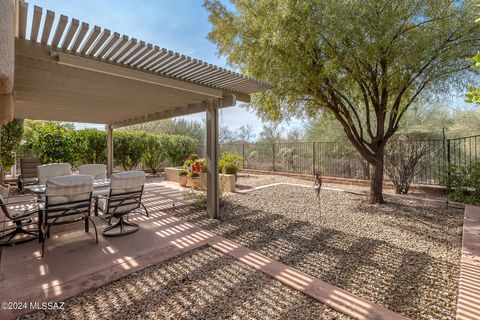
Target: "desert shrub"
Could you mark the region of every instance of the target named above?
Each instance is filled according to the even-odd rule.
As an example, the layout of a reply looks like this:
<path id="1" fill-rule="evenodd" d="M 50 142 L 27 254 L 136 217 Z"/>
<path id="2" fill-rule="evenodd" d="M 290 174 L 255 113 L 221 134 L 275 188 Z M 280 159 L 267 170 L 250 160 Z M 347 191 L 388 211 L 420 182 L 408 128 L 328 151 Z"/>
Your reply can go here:
<path id="1" fill-rule="evenodd" d="M 87 147 L 82 154 L 79 155 L 79 161 L 84 164 L 88 163 L 97 164 L 95 163 L 105 164 L 107 161 L 107 135 L 105 131 L 101 131 L 96 129 L 84 129 L 76 132 L 79 139 L 85 141 Z"/>
<path id="2" fill-rule="evenodd" d="M 178 166 L 182 164 L 184 160 L 188 158 L 195 148 L 198 142 L 194 139 L 189 137 L 176 135 L 170 135 L 167 143 L 166 152 L 166 156 L 173 166 Z"/>
<path id="3" fill-rule="evenodd" d="M 430 136 L 427 134 L 411 132 L 413 133 L 401 134 L 392 137 L 387 145 L 386 144 L 384 157 L 385 163 L 385 173 L 395 186 L 395 192 L 398 194 L 407 194 L 414 177 L 423 169 L 424 165 L 422 159 L 430 150 L 428 146 Z"/>
<path id="4" fill-rule="evenodd" d="M 144 133 L 142 138 L 144 143 L 144 149 L 142 155 L 142 160 L 145 165 L 150 169 L 153 174 L 156 174 L 160 169 L 162 164 L 166 158 L 166 148 L 168 141 L 168 136 L 166 135 L 160 134 Z"/>
<path id="5" fill-rule="evenodd" d="M 450 188 L 449 199 L 453 201 L 460 202 L 467 204 L 480 205 L 480 160 L 475 160 L 466 165 L 453 165 L 449 166 L 450 175 L 446 178 L 447 184 Z"/>
<path id="6" fill-rule="evenodd" d="M 115 165 L 120 166 L 127 171 L 135 169 L 138 165 L 142 159 L 142 157 L 145 147 L 144 138 L 145 134 L 140 132 L 126 131 L 119 131 L 114 133 L 114 161 Z"/>
<path id="7" fill-rule="evenodd" d="M 248 160 L 254 160 L 258 159 L 258 152 L 255 150 L 251 152 L 250 153 L 248 156 Z"/>
<path id="8" fill-rule="evenodd" d="M 278 161 L 282 164 L 289 166 L 289 167 L 293 167 L 294 163 L 294 159 L 295 151 L 294 149 L 286 148 L 281 148 L 277 154 L 276 157 Z"/>

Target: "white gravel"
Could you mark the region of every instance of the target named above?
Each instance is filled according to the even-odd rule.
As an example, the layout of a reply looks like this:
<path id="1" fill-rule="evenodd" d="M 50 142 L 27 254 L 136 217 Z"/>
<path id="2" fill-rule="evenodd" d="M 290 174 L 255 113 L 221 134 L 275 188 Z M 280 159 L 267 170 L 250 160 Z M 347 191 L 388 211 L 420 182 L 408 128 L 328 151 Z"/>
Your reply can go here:
<path id="1" fill-rule="evenodd" d="M 370 205 L 363 196 L 323 190 L 319 199 L 312 188 L 281 185 L 229 196 L 225 199 L 219 220 L 207 219 L 204 212 L 195 208 L 176 209 L 174 214 L 276 260 L 291 266 L 369 300 L 414 319 L 454 319 L 457 299 L 463 211 L 445 208 L 431 203 L 398 199 L 389 199 L 386 205 Z M 240 177 L 238 184 L 248 187 L 270 184 L 282 181 L 298 183 L 298 180 L 282 177 L 252 176 L 247 179 Z"/>
<path id="2" fill-rule="evenodd" d="M 349 318 L 284 285 L 270 277 L 230 257 L 226 256 L 210 247 L 203 247 L 160 264 L 145 269 L 100 288 L 88 291 L 65 302 L 65 311 L 42 311 L 21 317 L 22 320 L 32 319 L 69 319 L 109 320 L 136 319 L 303 319 L 349 319 Z"/>

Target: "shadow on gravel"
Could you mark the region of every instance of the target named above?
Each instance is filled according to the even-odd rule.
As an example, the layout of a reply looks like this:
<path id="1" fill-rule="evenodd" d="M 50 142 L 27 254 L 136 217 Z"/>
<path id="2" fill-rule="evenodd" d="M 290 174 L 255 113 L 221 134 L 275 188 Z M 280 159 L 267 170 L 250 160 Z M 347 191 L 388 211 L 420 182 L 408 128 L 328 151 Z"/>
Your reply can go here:
<path id="1" fill-rule="evenodd" d="M 396 247 L 388 242 L 366 237 L 358 237 L 332 229 L 289 218 L 282 215 L 256 210 L 236 204 L 227 204 L 229 210 L 223 210 L 220 219 L 216 220 L 206 218 L 206 212 L 189 207 L 173 210 L 167 212 L 227 238 L 280 262 L 295 268 L 404 315 L 416 319 L 454 319 L 456 311 L 456 300 L 458 289 L 459 266 L 436 259 L 424 253 Z"/>

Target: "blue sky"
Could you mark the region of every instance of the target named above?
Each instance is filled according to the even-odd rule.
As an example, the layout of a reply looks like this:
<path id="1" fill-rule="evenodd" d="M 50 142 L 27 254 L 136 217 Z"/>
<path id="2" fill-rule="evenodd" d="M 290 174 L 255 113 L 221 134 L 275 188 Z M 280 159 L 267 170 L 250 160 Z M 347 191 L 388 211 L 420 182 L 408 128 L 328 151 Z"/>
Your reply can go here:
<path id="1" fill-rule="evenodd" d="M 35 0 L 29 2 L 29 15 L 32 15 L 34 5 L 54 11 L 57 19 L 60 14 L 66 15 L 70 18 L 75 18 L 93 25 L 97 25 L 153 44 L 223 67 L 228 67 L 225 57 L 217 57 L 215 45 L 206 39 L 211 26 L 208 20 L 208 13 L 203 7 L 203 0 L 182 0 L 172 1 L 144 0 L 140 1 L 122 0 L 87 0 L 77 1 L 55 0 Z M 237 106 L 221 111 L 220 125 L 225 125 L 234 130 L 245 124 L 251 124 L 257 133 L 261 130 L 261 121 L 253 114 Z M 187 116 L 188 119 L 201 120 L 204 114 Z M 85 127 L 84 123 L 76 126 Z M 102 126 L 92 126 L 102 128 Z M 297 127 L 301 124 L 297 123 Z"/>

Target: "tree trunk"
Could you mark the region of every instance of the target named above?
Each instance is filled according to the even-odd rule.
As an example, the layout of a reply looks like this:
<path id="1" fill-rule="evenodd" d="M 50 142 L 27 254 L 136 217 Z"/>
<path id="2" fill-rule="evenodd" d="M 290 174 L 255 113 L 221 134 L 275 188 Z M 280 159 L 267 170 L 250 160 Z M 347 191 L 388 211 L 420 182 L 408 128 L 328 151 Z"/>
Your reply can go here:
<path id="1" fill-rule="evenodd" d="M 373 204 L 380 204 L 384 203 L 383 194 L 383 188 L 384 166 L 384 146 L 380 146 L 377 150 L 376 154 L 376 158 L 375 162 L 373 166 L 373 174 L 371 178 L 371 185 L 369 198 L 369 202 Z"/>

